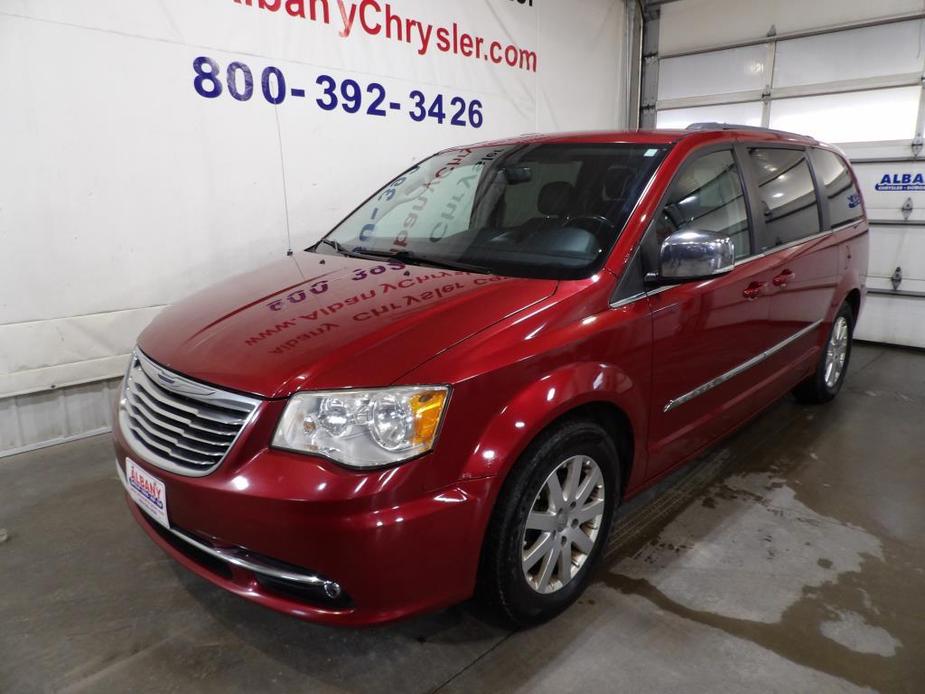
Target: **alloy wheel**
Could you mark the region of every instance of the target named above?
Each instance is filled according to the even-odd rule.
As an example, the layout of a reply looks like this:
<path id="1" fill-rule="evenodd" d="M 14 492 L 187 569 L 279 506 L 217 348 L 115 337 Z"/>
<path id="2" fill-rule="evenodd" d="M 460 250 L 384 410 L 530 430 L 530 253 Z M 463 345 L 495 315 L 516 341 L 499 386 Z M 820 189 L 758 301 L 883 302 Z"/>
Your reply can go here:
<path id="1" fill-rule="evenodd" d="M 825 385 L 829 388 L 834 388 L 838 383 L 844 368 L 849 348 L 850 332 L 848 321 L 844 316 L 838 316 L 833 327 L 826 351 L 824 374 Z"/>
<path id="2" fill-rule="evenodd" d="M 527 517 L 522 542 L 522 569 L 527 582 L 534 591 L 543 594 L 553 593 L 561 589 L 575 577 L 589 557 L 599 537 L 605 508 L 605 484 L 601 469 L 593 459 L 585 455 L 576 455 L 564 460 L 550 473 L 537 494 Z"/>

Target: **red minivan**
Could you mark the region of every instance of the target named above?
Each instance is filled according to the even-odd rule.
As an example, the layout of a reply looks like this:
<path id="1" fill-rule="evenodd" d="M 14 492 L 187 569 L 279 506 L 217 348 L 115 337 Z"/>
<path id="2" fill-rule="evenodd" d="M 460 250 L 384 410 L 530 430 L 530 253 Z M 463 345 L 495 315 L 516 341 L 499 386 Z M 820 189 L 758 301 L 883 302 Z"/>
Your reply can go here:
<path id="1" fill-rule="evenodd" d="M 441 608 L 478 594 L 510 622 L 522 626 L 548 619 L 577 599 L 606 543 L 615 507 L 693 457 L 792 390 L 803 403 L 831 401 L 842 386 L 865 287 L 869 229 L 856 179 L 841 153 L 810 138 L 754 128 L 703 123 L 685 130 L 530 136 L 444 151 L 403 172 L 365 202 L 316 245 L 251 273 L 231 278 L 167 309 L 142 334 L 125 378 L 114 434 L 118 468 L 136 520 L 168 554 L 207 580 L 250 600 L 302 618 L 339 625 L 368 625 Z"/>

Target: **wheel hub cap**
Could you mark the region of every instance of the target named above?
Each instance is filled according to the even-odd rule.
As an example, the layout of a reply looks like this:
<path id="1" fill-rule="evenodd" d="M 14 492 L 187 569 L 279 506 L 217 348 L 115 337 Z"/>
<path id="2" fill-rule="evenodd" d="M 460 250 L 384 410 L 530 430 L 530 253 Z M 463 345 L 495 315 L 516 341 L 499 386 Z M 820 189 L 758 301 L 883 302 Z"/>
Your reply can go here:
<path id="1" fill-rule="evenodd" d="M 568 458 L 552 471 L 538 492 L 528 514 L 522 540 L 522 568 L 528 584 L 538 593 L 551 593 L 561 589 L 572 580 L 584 564 L 599 538 L 605 505 L 605 491 L 603 475 L 597 463 L 591 457 L 581 455 Z"/>

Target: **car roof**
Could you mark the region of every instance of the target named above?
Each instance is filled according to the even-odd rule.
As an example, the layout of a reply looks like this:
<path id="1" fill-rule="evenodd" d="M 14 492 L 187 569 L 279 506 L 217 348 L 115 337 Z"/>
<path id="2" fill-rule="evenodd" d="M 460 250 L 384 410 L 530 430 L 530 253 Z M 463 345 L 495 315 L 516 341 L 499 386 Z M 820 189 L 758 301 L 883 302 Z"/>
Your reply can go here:
<path id="1" fill-rule="evenodd" d="M 521 144 L 600 144 L 615 143 L 669 145 L 688 139 L 705 140 L 740 140 L 789 142 L 806 145 L 819 145 L 818 141 L 811 137 L 794 133 L 750 126 L 720 123 L 696 123 L 685 129 L 664 129 L 572 132 L 558 133 L 529 133 L 514 137 L 483 142 L 472 146 L 511 146 Z"/>

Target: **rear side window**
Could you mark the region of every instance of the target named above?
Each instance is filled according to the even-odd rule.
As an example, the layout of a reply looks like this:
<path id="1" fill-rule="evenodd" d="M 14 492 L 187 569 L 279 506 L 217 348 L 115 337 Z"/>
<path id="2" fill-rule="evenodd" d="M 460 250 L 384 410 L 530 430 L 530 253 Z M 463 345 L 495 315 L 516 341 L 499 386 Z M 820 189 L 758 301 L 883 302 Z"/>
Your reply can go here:
<path id="1" fill-rule="evenodd" d="M 731 151 L 726 150 L 704 155 L 687 164 L 672 184 L 666 204 L 655 224 L 655 236 L 658 247 L 671 234 L 686 229 L 722 232 L 731 237 L 734 243 L 736 259 L 747 257 L 751 252 L 747 211 L 740 176 Z"/>
<path id="2" fill-rule="evenodd" d="M 819 183 L 825 190 L 830 218 L 830 227 L 835 228 L 860 219 L 863 215 L 861 197 L 848 167 L 838 155 L 825 150 L 813 149 L 811 155 L 814 169 Z"/>
<path id="3" fill-rule="evenodd" d="M 761 251 L 809 237 L 821 231 L 818 203 L 813 179 L 803 151 L 778 148 L 749 148 L 749 153 L 756 175 L 761 212 L 764 219 L 764 230 L 760 233 L 758 242 Z"/>

